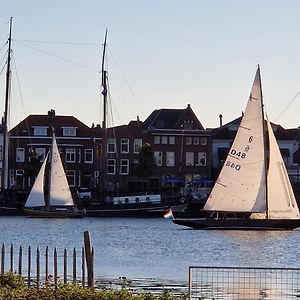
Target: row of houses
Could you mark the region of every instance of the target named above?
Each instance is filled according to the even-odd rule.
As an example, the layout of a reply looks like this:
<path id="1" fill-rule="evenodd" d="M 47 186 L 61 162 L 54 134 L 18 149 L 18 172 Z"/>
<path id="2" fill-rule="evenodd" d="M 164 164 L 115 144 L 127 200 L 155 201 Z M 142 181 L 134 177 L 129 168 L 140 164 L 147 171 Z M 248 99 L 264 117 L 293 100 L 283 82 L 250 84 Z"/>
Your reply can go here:
<path id="1" fill-rule="evenodd" d="M 139 119 L 128 122 L 130 124 L 108 128 L 103 137 L 104 133 L 100 125 L 89 127 L 73 116 L 60 116 L 52 109 L 46 115 L 30 115 L 9 131 L 8 185 L 11 189 L 24 190 L 30 190 L 40 166 L 50 148 L 53 131 L 55 133 L 70 186 L 78 190 L 83 188 L 98 191 L 105 189 L 109 191 L 121 191 L 145 189 L 157 189 L 169 178 L 182 178 L 186 183 L 196 178 L 216 178 L 219 170 L 235 135 L 242 117 L 222 126 L 222 116 L 220 116 L 220 127 L 212 129 L 205 129 L 193 111 L 189 103 L 185 109 L 161 109 L 153 111 L 143 123 Z M 298 179 L 300 158 L 299 151 L 299 129 L 285 129 L 278 125 L 272 124 L 277 139 L 290 175 L 296 180 Z M 137 177 L 132 171 L 139 162 L 139 156 L 140 148 L 146 143 L 150 145 L 154 153 L 156 168 L 148 179 Z M 2 159 L 2 152 L 0 147 L 0 159 Z M 103 141 L 106 141 L 106 147 L 103 147 Z"/>

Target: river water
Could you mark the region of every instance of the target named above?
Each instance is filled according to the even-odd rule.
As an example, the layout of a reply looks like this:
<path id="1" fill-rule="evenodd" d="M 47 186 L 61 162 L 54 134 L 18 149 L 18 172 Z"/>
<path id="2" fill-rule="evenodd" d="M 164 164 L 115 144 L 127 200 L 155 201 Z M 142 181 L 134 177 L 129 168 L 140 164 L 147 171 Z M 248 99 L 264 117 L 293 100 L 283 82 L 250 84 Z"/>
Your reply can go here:
<path id="1" fill-rule="evenodd" d="M 188 266 L 223 266 L 268 267 L 300 267 L 299 257 L 300 249 L 300 230 L 288 231 L 208 231 L 187 229 L 174 224 L 169 220 L 162 219 L 122 218 L 99 218 L 69 219 L 35 219 L 24 217 L 6 217 L 0 216 L 1 237 L 0 241 L 8 245 L 12 242 L 16 247 L 20 245 L 44 248 L 47 246 L 61 250 L 66 247 L 71 252 L 74 246 L 79 250 L 83 245 L 83 232 L 89 230 L 95 253 L 95 275 L 110 278 L 116 278 L 123 276 L 130 278 L 153 278 L 179 280 L 188 280 Z"/>

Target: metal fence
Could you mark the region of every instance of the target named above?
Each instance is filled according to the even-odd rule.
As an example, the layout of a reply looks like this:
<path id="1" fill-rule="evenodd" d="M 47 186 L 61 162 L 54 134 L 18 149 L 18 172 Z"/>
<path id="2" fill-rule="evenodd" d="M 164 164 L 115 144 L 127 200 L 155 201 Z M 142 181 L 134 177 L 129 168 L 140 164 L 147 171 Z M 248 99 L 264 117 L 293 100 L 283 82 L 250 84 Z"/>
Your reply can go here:
<path id="1" fill-rule="evenodd" d="M 200 300 L 215 300 L 219 299 L 226 300 L 263 300 L 300 299 L 300 268 L 268 268 L 224 267 L 197 267 L 193 266 L 189 268 L 189 298 Z"/>

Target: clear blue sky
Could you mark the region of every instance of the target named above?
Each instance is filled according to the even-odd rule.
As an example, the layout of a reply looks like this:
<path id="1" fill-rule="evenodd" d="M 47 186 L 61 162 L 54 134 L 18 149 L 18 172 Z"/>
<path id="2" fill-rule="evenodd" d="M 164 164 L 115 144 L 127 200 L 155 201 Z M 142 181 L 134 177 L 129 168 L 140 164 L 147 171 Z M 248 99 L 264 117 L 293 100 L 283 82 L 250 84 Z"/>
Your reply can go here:
<path id="1" fill-rule="evenodd" d="M 102 118 L 102 108 L 100 90 L 100 73 L 102 44 L 106 26 L 109 30 L 107 66 L 109 76 L 114 125 L 127 123 L 138 115 L 142 121 L 156 108 L 185 108 L 189 102 L 205 128 L 218 126 L 218 114 L 223 113 L 225 123 L 239 116 L 244 108 L 250 91 L 257 64 L 261 65 L 265 106 L 271 121 L 288 128 L 300 126 L 300 96 L 292 101 L 300 89 L 300 1 L 253 0 L 249 1 L 215 0 L 118 0 L 103 1 L 99 0 L 72 1 L 2 0 L 0 14 L 0 47 L 5 43 L 8 33 L 8 19 L 13 15 L 13 47 L 20 89 L 15 74 L 12 89 L 11 125 L 15 125 L 28 114 L 43 114 L 52 108 L 59 114 L 74 115 L 89 126 L 93 123 L 100 123 Z M 0 94 L 3 100 L 4 77 L 2 73 L 0 80 Z M 4 55 L 3 48 L 0 52 L 0 61 Z"/>

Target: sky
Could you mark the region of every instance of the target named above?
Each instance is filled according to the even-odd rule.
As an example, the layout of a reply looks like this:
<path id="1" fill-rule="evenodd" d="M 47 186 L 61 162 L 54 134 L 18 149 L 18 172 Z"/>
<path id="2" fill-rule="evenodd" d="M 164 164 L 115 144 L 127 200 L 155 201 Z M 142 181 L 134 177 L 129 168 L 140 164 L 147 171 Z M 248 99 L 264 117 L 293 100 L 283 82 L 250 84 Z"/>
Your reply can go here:
<path id="1" fill-rule="evenodd" d="M 87 125 L 101 123 L 103 114 L 100 83 L 102 47 L 106 27 L 108 32 L 106 67 L 108 73 L 110 92 L 109 126 L 124 124 L 136 119 L 145 120 L 153 110 L 165 108 L 185 108 L 189 103 L 205 128 L 218 127 L 219 115 L 223 114 L 223 122 L 227 123 L 240 116 L 245 107 L 254 78 L 256 67 L 260 63 L 265 107 L 270 120 L 288 129 L 300 126 L 300 38 L 300 0 L 250 0 L 112 0 L 108 1 L 96 0 L 42 0 L 0 0 L 0 100 L 4 99 L 5 73 L 2 69 L 5 56 L 9 19 L 13 16 L 13 56 L 10 119 L 10 128 L 30 114 L 46 114 L 48 110 L 54 109 L 58 115 L 73 115 Z"/>

